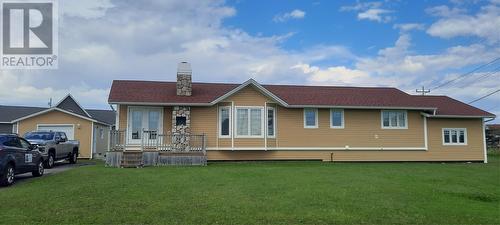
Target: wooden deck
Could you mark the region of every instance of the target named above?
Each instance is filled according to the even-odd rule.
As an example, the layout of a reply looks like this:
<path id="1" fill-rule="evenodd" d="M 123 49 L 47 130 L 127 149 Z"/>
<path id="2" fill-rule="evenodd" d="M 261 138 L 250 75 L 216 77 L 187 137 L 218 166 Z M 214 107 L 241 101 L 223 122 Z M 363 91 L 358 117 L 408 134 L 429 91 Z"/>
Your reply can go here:
<path id="1" fill-rule="evenodd" d="M 111 131 L 110 140 L 110 150 L 106 154 L 106 166 L 110 167 L 137 168 L 147 166 L 163 166 L 178 165 L 182 166 L 193 165 L 207 165 L 206 144 L 206 136 L 204 135 L 157 134 L 156 132 L 144 131 L 140 145 L 128 145 L 125 140 L 126 131 Z"/>

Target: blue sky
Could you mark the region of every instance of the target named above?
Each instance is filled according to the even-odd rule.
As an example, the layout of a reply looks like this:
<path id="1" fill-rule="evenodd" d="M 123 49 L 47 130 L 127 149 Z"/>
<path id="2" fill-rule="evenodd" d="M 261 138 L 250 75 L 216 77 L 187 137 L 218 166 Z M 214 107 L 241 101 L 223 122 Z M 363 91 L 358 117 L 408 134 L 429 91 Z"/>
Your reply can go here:
<path id="1" fill-rule="evenodd" d="M 206 1 L 162 0 L 139 1 L 129 0 L 60 0 L 59 48 L 60 52 L 59 69 L 54 71 L 0 71 L 0 85 L 14 88 L 0 90 L 0 104 L 45 106 L 51 96 L 56 101 L 70 92 L 87 108 L 108 108 L 106 101 L 111 81 L 117 79 L 175 80 L 176 62 L 187 61 L 192 63 L 195 81 L 214 82 L 242 82 L 252 77 L 262 83 L 363 86 L 394 86 L 415 95 L 414 89 L 424 85 L 431 88 L 454 78 L 500 56 L 500 0 L 400 1 L 328 1 L 324 0 L 302 1 L 210 0 Z M 448 95 L 462 101 L 467 102 L 500 88 L 500 72 L 494 73 L 500 62 L 496 63 L 439 89 L 433 90 L 431 94 Z M 473 104 L 478 107 L 500 114 L 500 93 Z"/>

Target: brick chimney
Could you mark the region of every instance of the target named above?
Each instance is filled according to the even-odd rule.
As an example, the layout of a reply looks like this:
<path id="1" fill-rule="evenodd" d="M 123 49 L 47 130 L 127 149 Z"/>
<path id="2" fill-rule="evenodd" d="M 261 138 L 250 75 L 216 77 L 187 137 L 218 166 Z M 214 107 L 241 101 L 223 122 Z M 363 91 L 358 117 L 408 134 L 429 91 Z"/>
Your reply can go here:
<path id="1" fill-rule="evenodd" d="M 180 96 L 191 96 L 192 94 L 192 74 L 191 65 L 187 62 L 182 62 L 178 64 L 177 73 L 177 95 Z"/>

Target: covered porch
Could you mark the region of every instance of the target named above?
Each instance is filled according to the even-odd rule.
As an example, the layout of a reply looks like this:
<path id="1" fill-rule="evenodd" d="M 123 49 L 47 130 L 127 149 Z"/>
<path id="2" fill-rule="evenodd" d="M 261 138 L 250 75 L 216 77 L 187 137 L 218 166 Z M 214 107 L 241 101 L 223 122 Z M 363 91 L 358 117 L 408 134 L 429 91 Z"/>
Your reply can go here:
<path id="1" fill-rule="evenodd" d="M 154 131 L 144 130 L 141 132 L 134 132 L 128 133 L 127 130 L 112 130 L 110 133 L 110 145 L 109 150 L 106 155 L 106 166 L 113 167 L 134 167 L 153 166 L 176 165 L 207 165 L 206 144 L 206 134 L 200 134 L 170 133 L 164 134 L 155 130 Z"/>

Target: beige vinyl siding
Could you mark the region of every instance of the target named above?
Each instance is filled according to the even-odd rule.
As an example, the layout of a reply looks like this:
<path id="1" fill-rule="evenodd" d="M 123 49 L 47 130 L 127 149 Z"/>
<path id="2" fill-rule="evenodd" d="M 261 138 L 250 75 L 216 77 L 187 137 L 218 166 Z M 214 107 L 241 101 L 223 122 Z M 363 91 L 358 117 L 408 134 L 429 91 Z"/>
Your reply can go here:
<path id="1" fill-rule="evenodd" d="M 58 111 L 52 111 L 46 113 L 23 120 L 19 121 L 19 135 L 23 135 L 27 132 L 36 130 L 38 124 L 74 124 L 74 138 L 80 142 L 80 148 L 79 150 L 81 158 L 90 158 L 91 154 L 92 138 L 91 140 L 92 132 L 92 122 L 69 114 Z"/>
<path id="2" fill-rule="evenodd" d="M 128 105 L 119 105 L 119 130 L 123 130 L 124 131 L 127 129 L 128 123 L 127 124 L 128 120 L 127 118 L 128 116 Z"/>
<path id="3" fill-rule="evenodd" d="M 423 150 L 370 150 L 366 151 L 354 150 L 337 150 L 325 151 L 305 150 L 289 151 L 285 150 L 259 151 L 208 151 L 209 160 L 282 160 L 303 159 L 328 161 L 333 157 L 334 161 L 484 161 L 482 126 L 482 119 L 440 119 L 430 118 L 427 120 L 428 126 L 428 140 L 429 148 L 427 151 Z M 468 144 L 465 146 L 443 146 L 441 133 L 443 127 L 462 128 L 467 128 L 467 138 Z M 307 138 L 302 140 L 308 140 Z"/>
<path id="4" fill-rule="evenodd" d="M 172 107 L 164 107 L 163 110 L 163 133 L 166 134 L 171 133 L 172 131 L 172 122 L 173 120 L 172 115 L 172 111 L 173 111 Z"/>
<path id="5" fill-rule="evenodd" d="M 318 109 L 318 128 L 306 129 L 303 126 L 303 109 L 290 109 L 279 107 L 277 118 L 278 122 L 278 127 L 279 147 L 343 147 L 347 146 L 352 147 L 424 147 L 424 131 L 423 118 L 418 111 L 408 111 L 408 129 L 382 129 L 381 124 L 381 110 L 357 110 L 344 109 L 344 120 L 345 124 L 343 129 L 334 129 L 330 128 L 330 109 Z M 307 141 L 304 141 L 304 137 L 307 137 Z"/>
<path id="6" fill-rule="evenodd" d="M 270 103 L 271 102 L 275 102 L 263 95 L 253 87 L 245 87 L 238 92 L 236 93 L 224 100 L 224 102 L 234 102 L 235 106 L 264 106 L 266 102 Z"/>
<path id="7" fill-rule="evenodd" d="M 207 134 L 208 160 L 278 160 L 297 159 L 322 160 L 329 161 L 332 156 L 334 161 L 483 161 L 483 155 L 482 119 L 449 119 L 427 118 L 428 150 L 425 150 L 424 119 L 420 111 L 407 110 L 407 129 L 383 129 L 381 123 L 381 110 L 375 109 L 344 109 L 344 129 L 330 129 L 330 108 L 318 109 L 318 129 L 304 129 L 303 109 L 276 107 L 276 138 L 267 138 L 267 148 L 278 148 L 278 150 L 272 150 L 264 151 L 265 145 L 265 138 L 218 138 L 218 115 L 217 106 L 209 107 L 191 107 L 191 130 L 193 134 Z M 218 106 L 262 106 L 273 101 L 260 93 L 252 87 L 248 87 L 224 100 Z M 442 146 L 442 128 L 467 128 L 467 146 Z M 166 132 L 171 131 L 171 107 L 164 107 L 164 127 Z M 126 124 L 127 111 L 125 106 L 120 106 L 120 125 Z M 335 150 L 318 150 L 313 148 L 335 148 Z M 358 148 L 357 150 L 345 150 L 346 145 L 350 148 Z M 232 146 L 233 140 L 235 149 L 230 152 Z M 252 148 L 259 149 L 252 152 Z M 242 147 L 246 150 L 237 150 Z M 291 148 L 304 148 L 298 150 Z M 359 148 L 372 148 L 364 150 Z M 391 148 L 383 150 L 379 148 Z"/>
<path id="8" fill-rule="evenodd" d="M 191 107 L 191 134 L 207 134 L 207 140 L 206 147 L 215 147 L 217 140 L 217 107 L 213 106 L 214 107 Z"/>

